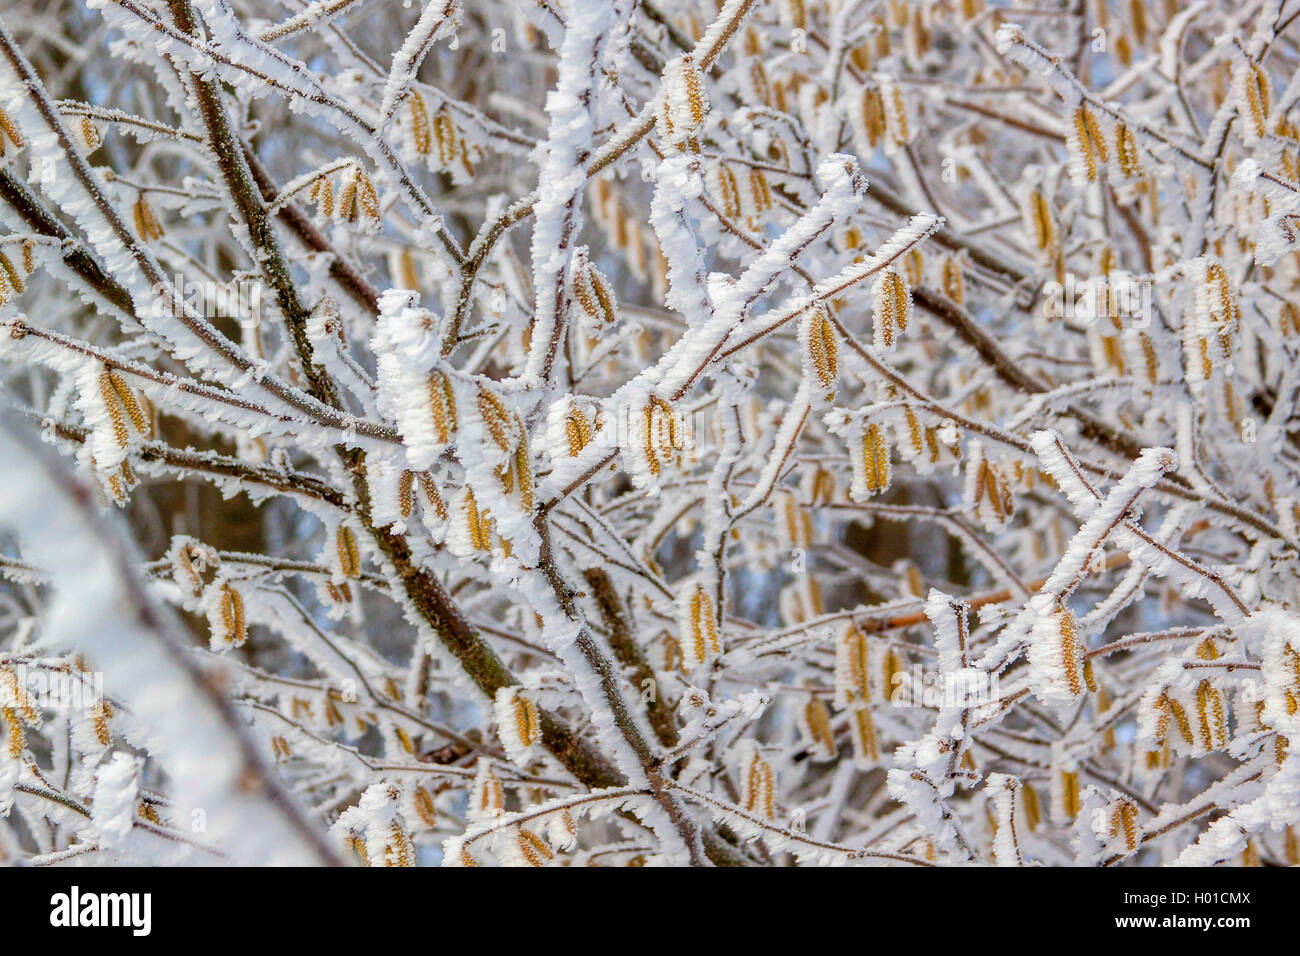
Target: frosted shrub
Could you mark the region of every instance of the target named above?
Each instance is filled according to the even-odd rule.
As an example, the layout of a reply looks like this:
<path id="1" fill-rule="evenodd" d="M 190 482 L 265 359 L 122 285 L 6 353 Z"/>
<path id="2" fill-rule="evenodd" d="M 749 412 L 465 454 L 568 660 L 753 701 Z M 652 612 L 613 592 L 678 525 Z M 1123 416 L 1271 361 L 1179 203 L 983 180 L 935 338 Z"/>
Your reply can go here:
<path id="1" fill-rule="evenodd" d="M 1038 4 L 1002 11 L 979 0 L 541 0 L 396 4 L 337 0 L 8 0 L 0 14 L 0 350 L 5 395 L 0 628 L 0 859 L 15 861 L 598 865 L 1300 863 L 1300 450 L 1293 422 L 1300 352 L 1300 153 L 1297 1 Z"/>

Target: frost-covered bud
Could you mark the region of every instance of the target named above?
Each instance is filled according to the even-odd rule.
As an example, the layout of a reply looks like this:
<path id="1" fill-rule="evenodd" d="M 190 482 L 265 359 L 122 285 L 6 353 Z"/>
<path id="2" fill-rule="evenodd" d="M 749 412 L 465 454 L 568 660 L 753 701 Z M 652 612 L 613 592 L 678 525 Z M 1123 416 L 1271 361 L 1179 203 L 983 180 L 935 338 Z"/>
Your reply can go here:
<path id="1" fill-rule="evenodd" d="M 216 550 L 189 536 L 177 535 L 173 537 L 166 558 L 172 569 L 173 580 L 182 591 L 193 597 L 201 596 L 205 585 L 203 574 L 216 570 L 220 560 Z"/>

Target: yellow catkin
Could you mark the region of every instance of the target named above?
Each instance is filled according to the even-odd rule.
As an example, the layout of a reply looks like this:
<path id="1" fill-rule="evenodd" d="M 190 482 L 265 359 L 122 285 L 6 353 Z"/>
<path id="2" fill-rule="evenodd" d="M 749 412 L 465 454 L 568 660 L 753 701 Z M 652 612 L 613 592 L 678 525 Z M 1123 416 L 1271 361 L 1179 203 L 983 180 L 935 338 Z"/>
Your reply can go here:
<path id="1" fill-rule="evenodd" d="M 907 428 L 906 438 L 912 454 L 919 455 L 925 450 L 925 430 L 921 425 L 914 408 L 909 404 L 905 409 L 905 420 Z"/>
<path id="2" fill-rule="evenodd" d="M 836 750 L 829 708 L 823 699 L 812 695 L 804 707 L 804 723 L 811 743 L 820 748 L 825 756 L 835 755 Z"/>
<path id="3" fill-rule="evenodd" d="M 1245 125 L 1255 138 L 1265 137 L 1268 131 L 1268 116 L 1270 108 L 1270 84 L 1267 76 L 1257 63 L 1250 62 L 1245 65 L 1240 87 L 1238 110 Z"/>
<path id="4" fill-rule="evenodd" d="M 1111 837 L 1118 837 L 1122 835 L 1127 850 L 1131 852 L 1138 847 L 1138 834 L 1136 825 L 1138 809 L 1134 802 L 1127 800 L 1121 800 L 1116 806 L 1112 813 L 1111 822 Z"/>
<path id="5" fill-rule="evenodd" d="M 356 178 L 357 193 L 356 200 L 361 216 L 371 223 L 376 225 L 381 219 L 381 210 L 377 190 L 371 178 L 363 172 L 358 172 Z"/>
<path id="6" fill-rule="evenodd" d="M 107 747 L 112 741 L 110 719 L 113 715 L 113 708 L 106 701 L 100 701 L 96 706 L 92 714 L 92 725 L 97 742 L 102 746 Z"/>
<path id="7" fill-rule="evenodd" d="M 437 826 L 438 818 L 434 797 L 425 787 L 416 785 L 411 794 L 411 805 L 416 815 L 422 823 L 431 828 Z"/>
<path id="8" fill-rule="evenodd" d="M 1042 820 L 1042 812 L 1040 800 L 1034 787 L 1027 782 L 1022 784 L 1021 795 L 1024 813 L 1024 818 L 1026 825 L 1031 832 L 1036 831 Z"/>
<path id="9" fill-rule="evenodd" d="M 869 707 L 860 706 L 853 709 L 850 716 L 850 727 L 856 755 L 860 761 L 867 763 L 877 763 L 880 758 L 880 750 L 879 741 Z"/>
<path id="10" fill-rule="evenodd" d="M 877 87 L 870 87 L 863 90 L 860 106 L 861 124 L 862 132 L 868 143 L 873 148 L 879 145 L 885 134 L 885 114 L 883 101 L 880 91 Z"/>
<path id="11" fill-rule="evenodd" d="M 423 98 L 418 91 L 413 91 L 410 102 L 410 112 L 412 137 L 417 153 L 422 156 L 428 156 L 432 150 L 432 132 L 427 108 Z"/>
<path id="12" fill-rule="evenodd" d="M 742 808 L 753 815 L 770 820 L 775 817 L 775 775 L 772 767 L 755 749 L 742 767 L 741 782 L 742 786 L 741 803 Z"/>
<path id="13" fill-rule="evenodd" d="M 1092 660 L 1087 660 L 1083 666 L 1083 676 L 1085 685 L 1090 693 L 1097 693 L 1099 689 L 1095 674 L 1095 669 Z"/>
<path id="14" fill-rule="evenodd" d="M 964 304 L 965 294 L 965 288 L 964 273 L 961 262 L 957 257 L 950 256 L 944 258 L 941 269 L 941 284 L 944 294 L 951 300 L 959 305 Z"/>
<path id="15" fill-rule="evenodd" d="M 413 867 L 415 861 L 414 847 L 399 818 L 388 825 L 387 840 L 384 847 L 384 866 L 389 867 Z"/>
<path id="16" fill-rule="evenodd" d="M 812 370 L 821 389 L 830 396 L 834 394 L 838 372 L 838 345 L 832 321 L 826 307 L 822 305 L 810 311 L 804 335 L 804 346 L 807 351 L 807 363 Z"/>
<path id="17" fill-rule="evenodd" d="M 335 217 L 341 221 L 354 222 L 358 219 L 358 175 L 350 175 L 343 178 L 335 207 Z"/>
<path id="18" fill-rule="evenodd" d="M 856 624 L 850 623 L 841 637 L 837 650 L 835 669 L 835 679 L 838 703 L 843 707 L 852 703 L 867 703 L 871 701 L 868 640 Z"/>
<path id="19" fill-rule="evenodd" d="M 241 647 L 247 639 L 247 634 L 244 603 L 242 596 L 239 591 L 228 583 L 221 585 L 219 600 L 219 617 L 223 630 L 222 638 L 224 642 L 235 647 Z"/>
<path id="20" fill-rule="evenodd" d="M 522 858 L 531 866 L 540 867 L 553 858 L 555 852 L 546 841 L 528 829 L 520 828 L 518 835 L 517 843 Z"/>
<path id="21" fill-rule="evenodd" d="M 582 311 L 596 326 L 609 325 L 617 321 L 618 316 L 615 298 L 608 281 L 600 271 L 588 263 L 584 255 L 575 269 L 573 288 L 574 298 Z"/>
<path id="22" fill-rule="evenodd" d="M 141 192 L 133 207 L 133 213 L 137 235 L 141 238 L 147 240 L 156 240 L 163 238 L 164 232 L 152 209 L 144 196 Z"/>
<path id="23" fill-rule="evenodd" d="M 1116 155 L 1121 172 L 1125 178 L 1136 178 L 1142 174 L 1139 151 L 1135 134 L 1128 126 L 1121 122 L 1116 124 Z"/>
<path id="24" fill-rule="evenodd" d="M 0 157 L 4 156 L 6 151 L 5 144 L 6 137 L 17 149 L 23 148 L 23 138 L 9 117 L 4 111 L 0 109 L 0 135 L 0 153 Z"/>
<path id="25" fill-rule="evenodd" d="M 449 376 L 441 371 L 434 371 L 430 376 L 428 385 L 431 414 L 436 435 L 439 444 L 447 444 L 458 426 L 456 399 Z"/>
<path id="26" fill-rule="evenodd" d="M 103 139 L 98 127 L 90 117 L 86 116 L 81 118 L 78 129 L 83 143 L 87 152 L 93 152 L 102 145 Z"/>
<path id="27" fill-rule="evenodd" d="M 903 662 L 901 657 L 894 647 L 890 647 L 884 656 L 882 670 L 882 687 L 886 699 L 892 701 L 894 693 L 898 689 L 895 685 L 900 683 L 898 679 L 903 673 Z"/>
<path id="28" fill-rule="evenodd" d="M 360 576 L 360 553 L 356 536 L 352 529 L 345 525 L 339 524 L 336 529 L 335 536 L 335 550 L 339 571 L 345 578 L 354 579 Z"/>
<path id="29" fill-rule="evenodd" d="M 540 738 L 539 712 L 534 702 L 523 694 L 515 694 L 512 702 L 515 731 L 522 746 L 529 747 Z"/>
<path id="30" fill-rule="evenodd" d="M 501 782 L 489 763 L 484 765 L 482 771 L 476 775 L 474 790 L 471 799 L 471 805 L 477 813 L 483 816 L 495 816 L 504 812 L 504 790 Z"/>
<path id="31" fill-rule="evenodd" d="M 1041 190 L 1034 189 L 1028 194 L 1025 210 L 1026 223 L 1033 238 L 1037 249 L 1041 252 L 1051 251 L 1055 248 L 1057 240 L 1056 223 L 1049 200 Z"/>
<path id="32" fill-rule="evenodd" d="M 892 143 L 900 147 L 910 142 L 912 135 L 906 102 L 901 85 L 893 82 L 887 82 L 882 90 L 885 128 Z"/>
<path id="33" fill-rule="evenodd" d="M 355 833 L 347 835 L 346 844 L 351 851 L 355 853 L 363 867 L 370 867 L 370 860 L 366 844 L 364 839 Z"/>
<path id="34" fill-rule="evenodd" d="M 774 203 L 769 183 L 763 170 L 752 166 L 747 174 L 749 191 L 749 206 L 755 215 L 765 212 L 773 208 Z"/>
<path id="35" fill-rule="evenodd" d="M 3 274 L 0 278 L 0 289 L 7 283 L 15 292 L 21 294 L 25 289 L 25 283 L 23 277 L 15 267 L 10 259 L 4 253 L 0 251 L 0 270 Z"/>
<path id="36" fill-rule="evenodd" d="M 31 724 L 37 724 L 40 719 L 40 713 L 32 696 L 23 685 L 16 673 L 8 668 L 0 667 L 0 686 L 4 687 L 10 700 L 17 713 L 22 719 Z"/>
<path id="37" fill-rule="evenodd" d="M 532 510 L 534 503 L 534 478 L 527 438 L 522 436 L 513 453 L 511 462 L 513 474 L 517 485 L 520 502 L 524 510 Z"/>
<path id="38" fill-rule="evenodd" d="M 569 447 L 570 455 L 576 457 L 593 439 L 592 425 L 582 410 L 575 405 L 570 408 L 565 417 L 565 432 Z"/>
<path id="39" fill-rule="evenodd" d="M 15 761 L 20 760 L 25 747 L 25 732 L 16 712 L 11 707 L 2 707 L 0 711 L 0 720 L 5 726 L 6 751 L 10 759 Z"/>
<path id="40" fill-rule="evenodd" d="M 1153 338 L 1145 332 L 1139 331 L 1138 340 L 1142 352 L 1143 364 L 1148 382 L 1153 385 L 1159 381 L 1159 361 Z"/>
<path id="41" fill-rule="evenodd" d="M 327 218 L 333 218 L 335 208 L 334 191 L 333 186 L 327 177 L 320 177 L 315 182 L 310 193 L 310 198 L 316 201 L 319 212 Z"/>
<path id="42" fill-rule="evenodd" d="M 407 249 L 400 249 L 396 256 L 393 269 L 395 273 L 394 277 L 399 287 L 414 290 L 419 290 L 421 285 L 418 267 L 415 259 Z"/>
<path id="43" fill-rule="evenodd" d="M 680 448 L 682 438 L 675 413 L 670 405 L 660 397 L 652 395 L 643 411 L 643 432 L 642 436 L 647 465 L 652 475 L 658 476 L 661 472 L 663 462 L 673 459 Z"/>
<path id="44" fill-rule="evenodd" d="M 1180 702 L 1166 693 L 1164 699 L 1184 741 L 1189 745 L 1194 746 L 1195 742 L 1190 722 L 1184 709 Z"/>
<path id="45" fill-rule="evenodd" d="M 397 497 L 400 515 L 404 519 L 410 518 L 414 510 L 415 504 L 414 481 L 414 474 L 408 470 L 404 470 L 399 477 L 397 485 Z"/>
<path id="46" fill-rule="evenodd" d="M 507 452 L 512 451 L 516 438 L 514 419 L 499 396 L 485 387 L 480 387 L 477 400 L 477 407 L 484 426 L 492 439 L 501 450 Z"/>
<path id="47" fill-rule="evenodd" d="M 1080 650 L 1075 619 L 1072 612 L 1066 608 L 1059 615 L 1059 625 L 1061 657 L 1065 672 L 1066 682 L 1071 694 L 1077 696 L 1083 693 L 1084 686 L 1080 674 Z"/>
<path id="48" fill-rule="evenodd" d="M 715 174 L 715 191 L 724 216 L 731 219 L 738 219 L 742 212 L 742 204 L 740 190 L 737 178 L 728 164 L 724 163 L 718 163 Z"/>
<path id="49" fill-rule="evenodd" d="M 467 487 L 464 496 L 464 503 L 466 512 L 465 519 L 471 546 L 476 551 L 486 552 L 491 550 L 491 536 L 492 526 L 486 512 L 480 513 L 473 491 Z"/>
<path id="50" fill-rule="evenodd" d="M 690 126 L 697 126 L 701 123 L 708 108 L 707 100 L 703 88 L 703 77 L 699 68 L 691 57 L 684 57 L 682 63 L 681 81 L 686 104 L 689 108 Z"/>
<path id="51" fill-rule="evenodd" d="M 1098 171 L 1108 158 L 1106 142 L 1094 115 L 1085 103 L 1075 109 L 1072 119 L 1072 130 L 1071 145 L 1077 154 L 1077 158 L 1086 173 L 1087 180 L 1091 182 L 1097 178 Z"/>
<path id="52" fill-rule="evenodd" d="M 877 347 L 892 348 L 896 341 L 897 334 L 906 331 L 912 308 L 911 290 L 906 279 L 896 269 L 887 269 L 875 285 L 873 308 L 875 343 Z"/>
<path id="53" fill-rule="evenodd" d="M 912 248 L 903 257 L 904 274 L 909 284 L 914 287 L 922 283 L 925 261 L 923 252 L 918 248 Z"/>
<path id="54" fill-rule="evenodd" d="M 709 107 L 709 103 L 703 85 L 703 76 L 693 56 L 686 55 L 669 64 L 664 75 L 664 93 L 661 107 L 657 117 L 661 132 L 667 139 L 679 141 L 700 125 Z"/>
<path id="55" fill-rule="evenodd" d="M 448 516 L 448 510 L 432 477 L 426 473 L 420 473 L 417 477 L 417 481 L 428 507 L 433 508 L 438 518 L 444 521 Z"/>
<path id="56" fill-rule="evenodd" d="M 1066 815 L 1071 819 L 1076 818 L 1081 808 L 1079 779 L 1077 772 L 1060 770 L 1062 793 L 1062 807 Z"/>
<path id="57" fill-rule="evenodd" d="M 1197 713 L 1201 743 L 1206 750 L 1224 747 L 1227 743 L 1227 730 L 1225 704 L 1222 692 L 1207 679 L 1198 684 L 1197 695 Z"/>
<path id="58" fill-rule="evenodd" d="M 152 431 L 151 422 L 129 387 L 111 370 L 106 369 L 101 373 L 99 384 L 102 400 L 113 427 L 115 438 L 120 447 L 126 447 L 130 436 L 128 423 L 147 438 Z"/>
<path id="59" fill-rule="evenodd" d="M 882 492 L 888 488 L 890 480 L 890 453 L 884 431 L 879 424 L 871 423 L 863 430 L 857 463 L 859 467 L 861 489 L 868 497 Z"/>
<path id="60" fill-rule="evenodd" d="M 714 658 L 721 650 L 714 603 L 703 585 L 696 583 L 689 592 L 684 623 L 684 632 L 681 640 L 684 662 L 689 666 L 701 666 Z"/>
<path id="61" fill-rule="evenodd" d="M 808 548 L 811 542 L 812 531 L 811 516 L 808 509 L 804 508 L 795 495 L 790 492 L 781 492 L 775 501 L 774 506 L 790 548 Z"/>

